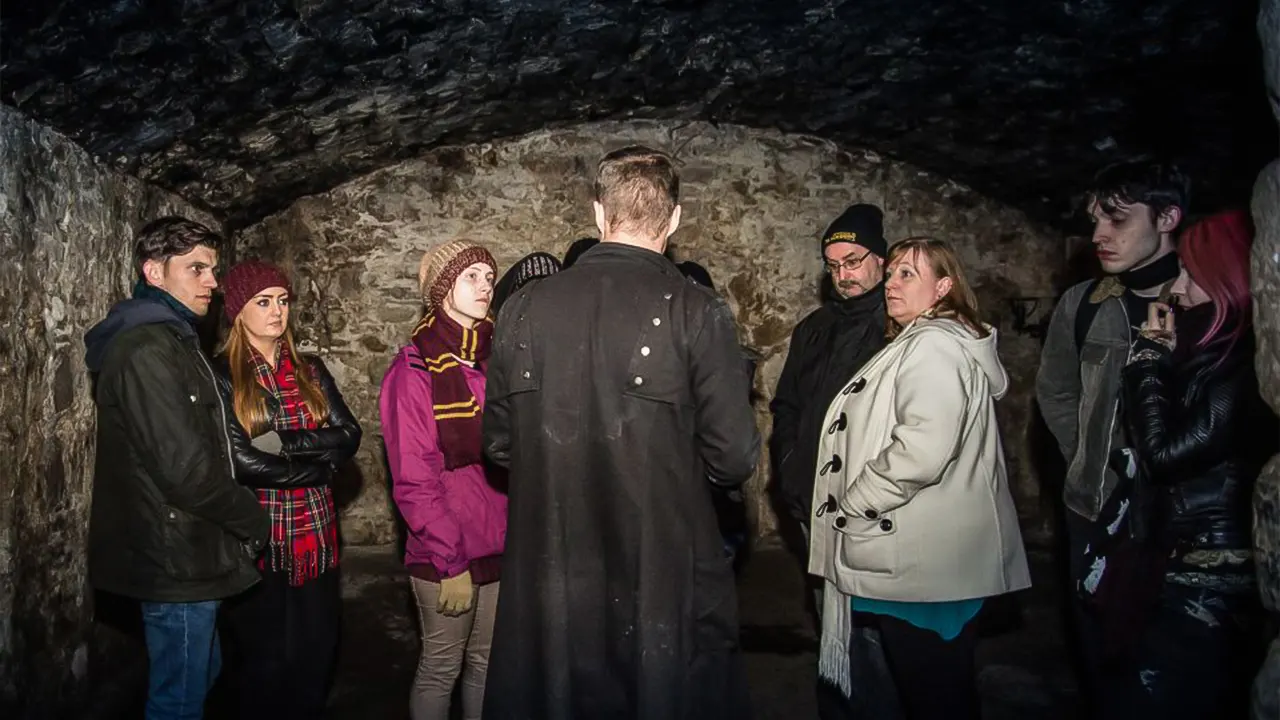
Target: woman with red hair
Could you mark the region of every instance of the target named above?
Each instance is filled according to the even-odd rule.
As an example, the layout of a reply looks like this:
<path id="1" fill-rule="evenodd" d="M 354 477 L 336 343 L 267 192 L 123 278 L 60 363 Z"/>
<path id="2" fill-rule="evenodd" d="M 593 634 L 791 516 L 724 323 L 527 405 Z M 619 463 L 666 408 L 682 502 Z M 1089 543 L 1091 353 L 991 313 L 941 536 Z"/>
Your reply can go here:
<path id="1" fill-rule="evenodd" d="M 1199 719 L 1245 717 L 1251 681 L 1261 659 L 1257 638 L 1260 615 L 1252 556 L 1251 495 L 1262 466 L 1277 447 L 1280 428 L 1259 393 L 1255 374 L 1248 261 L 1253 230 L 1248 214 L 1232 210 L 1208 217 L 1187 228 L 1179 242 L 1180 274 L 1169 289 L 1172 303 L 1152 302 L 1124 370 L 1121 401 L 1132 447 L 1113 451 L 1112 462 L 1126 485 L 1104 510 L 1109 538 L 1097 547 L 1090 581 L 1103 618 L 1106 674 L 1115 685 L 1104 692 L 1104 716 Z"/>

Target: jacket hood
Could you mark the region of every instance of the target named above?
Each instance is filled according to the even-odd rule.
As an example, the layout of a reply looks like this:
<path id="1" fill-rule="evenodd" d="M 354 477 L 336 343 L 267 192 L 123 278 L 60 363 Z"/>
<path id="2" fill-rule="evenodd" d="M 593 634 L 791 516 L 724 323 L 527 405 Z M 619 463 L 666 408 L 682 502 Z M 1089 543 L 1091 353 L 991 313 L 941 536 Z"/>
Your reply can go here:
<path id="1" fill-rule="evenodd" d="M 989 333 L 985 338 L 979 338 L 959 321 L 941 318 L 922 318 L 913 323 L 908 330 L 913 334 L 917 332 L 943 332 L 959 343 L 976 362 L 988 378 L 991 395 L 998 400 L 1006 394 L 1009 383 L 1007 374 L 997 352 L 997 331 L 994 327 L 984 324 Z"/>
<path id="2" fill-rule="evenodd" d="M 129 299 L 118 303 L 112 307 L 106 318 L 91 328 L 84 336 L 86 348 L 85 361 L 90 372 L 98 372 L 113 341 L 119 334 L 142 325 L 163 323 L 175 325 L 183 335 L 195 336 L 196 332 L 193 326 L 175 310 L 161 302 L 149 299 Z"/>

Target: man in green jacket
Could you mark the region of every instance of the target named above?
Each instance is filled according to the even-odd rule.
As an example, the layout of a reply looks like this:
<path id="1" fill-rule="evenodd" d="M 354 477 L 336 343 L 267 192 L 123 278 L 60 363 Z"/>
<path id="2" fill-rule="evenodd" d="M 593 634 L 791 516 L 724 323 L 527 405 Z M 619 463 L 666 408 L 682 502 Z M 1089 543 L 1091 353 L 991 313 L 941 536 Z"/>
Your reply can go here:
<path id="1" fill-rule="evenodd" d="M 151 222 L 137 233 L 133 260 L 139 276 L 132 298 L 119 303 L 85 335 L 87 366 L 96 379 L 97 453 L 89 532 L 88 565 L 90 582 L 96 589 L 140 600 L 150 665 L 147 720 L 202 718 L 205 697 L 221 666 L 215 621 L 219 600 L 245 591 L 259 579 L 253 561 L 267 539 L 269 520 L 252 491 L 236 483 L 226 428 L 228 413 L 218 393 L 213 372 L 199 345 L 195 324 L 207 314 L 216 282 L 214 275 L 221 238 L 202 224 L 171 216 Z"/>

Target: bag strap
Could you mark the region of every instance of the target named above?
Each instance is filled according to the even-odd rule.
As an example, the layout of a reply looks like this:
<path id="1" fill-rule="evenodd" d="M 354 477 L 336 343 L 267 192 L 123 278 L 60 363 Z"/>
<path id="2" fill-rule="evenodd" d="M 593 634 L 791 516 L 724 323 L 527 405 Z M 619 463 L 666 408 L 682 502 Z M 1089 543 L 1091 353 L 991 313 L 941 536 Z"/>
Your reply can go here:
<path id="1" fill-rule="evenodd" d="M 1076 352 L 1078 356 L 1087 338 L 1090 329 L 1102 304 L 1112 298 L 1108 298 L 1100 302 L 1091 302 L 1090 298 L 1102 280 L 1094 278 L 1081 296 L 1075 317 L 1074 334 Z"/>

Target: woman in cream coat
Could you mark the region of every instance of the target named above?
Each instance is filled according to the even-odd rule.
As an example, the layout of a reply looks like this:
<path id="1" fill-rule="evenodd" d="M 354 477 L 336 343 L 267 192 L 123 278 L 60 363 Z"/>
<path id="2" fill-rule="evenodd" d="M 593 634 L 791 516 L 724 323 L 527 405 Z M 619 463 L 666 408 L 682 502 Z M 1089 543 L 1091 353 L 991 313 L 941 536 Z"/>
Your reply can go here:
<path id="1" fill-rule="evenodd" d="M 976 301 L 951 246 L 934 239 L 908 239 L 890 249 L 885 290 L 891 342 L 853 377 L 829 408 L 819 453 L 809 571 L 826 579 L 819 674 L 848 698 L 860 694 L 850 681 L 849 640 L 855 625 L 878 628 L 906 720 L 973 718 L 979 715 L 974 663 L 976 636 L 973 620 L 986 598 L 1026 588 L 1031 582 L 1009 487 L 993 403 L 1007 390 L 1007 376 L 997 356 L 995 330 L 978 320 Z"/>

